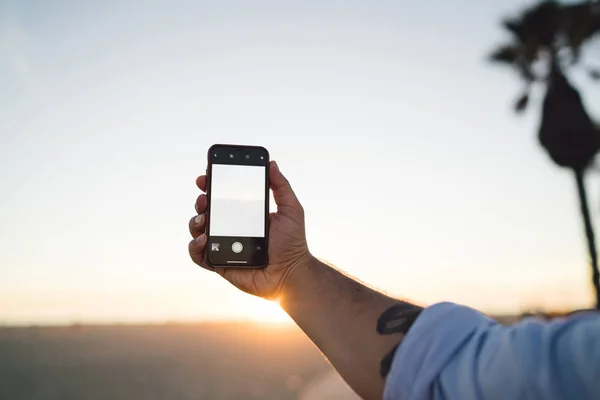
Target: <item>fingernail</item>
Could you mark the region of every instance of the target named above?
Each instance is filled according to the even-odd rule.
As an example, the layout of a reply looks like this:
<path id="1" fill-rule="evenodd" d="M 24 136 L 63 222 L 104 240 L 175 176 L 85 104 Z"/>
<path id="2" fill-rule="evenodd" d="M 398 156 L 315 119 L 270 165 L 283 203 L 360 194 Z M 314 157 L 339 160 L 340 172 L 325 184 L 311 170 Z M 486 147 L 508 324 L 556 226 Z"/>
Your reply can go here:
<path id="1" fill-rule="evenodd" d="M 202 224 L 204 221 L 204 214 L 200 214 L 195 217 L 194 222 L 197 225 L 202 225 Z"/>
<path id="2" fill-rule="evenodd" d="M 274 168 L 278 171 L 279 171 L 279 169 L 278 165 L 276 161 L 273 161 Z"/>
<path id="3" fill-rule="evenodd" d="M 203 233 L 195 239 L 196 243 L 200 244 L 201 246 L 206 240 L 206 234 Z"/>

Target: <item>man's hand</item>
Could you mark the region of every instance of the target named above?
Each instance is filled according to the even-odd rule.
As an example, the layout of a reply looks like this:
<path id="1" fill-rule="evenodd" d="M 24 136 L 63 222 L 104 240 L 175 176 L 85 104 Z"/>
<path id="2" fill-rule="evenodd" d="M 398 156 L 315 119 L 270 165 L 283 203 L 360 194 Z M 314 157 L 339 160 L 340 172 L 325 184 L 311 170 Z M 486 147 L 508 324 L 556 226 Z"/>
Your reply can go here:
<path id="1" fill-rule="evenodd" d="M 270 172 L 270 184 L 277 207 L 277 212 L 270 215 L 268 252 L 269 258 L 269 265 L 263 269 L 240 269 L 225 267 L 213 268 L 207 265 L 205 248 L 207 241 L 205 230 L 207 199 L 206 195 L 202 194 L 197 198 L 195 207 L 198 214 L 189 221 L 189 230 L 194 239 L 189 244 L 189 254 L 195 263 L 208 270 L 215 271 L 239 289 L 254 295 L 269 299 L 278 298 L 286 281 L 296 269 L 308 266 L 311 258 L 306 241 L 304 219 L 304 211 L 289 183 L 279 170 L 278 165 L 274 161 L 269 164 Z M 204 174 L 197 179 L 196 184 L 202 191 L 206 193 L 207 178 Z"/>

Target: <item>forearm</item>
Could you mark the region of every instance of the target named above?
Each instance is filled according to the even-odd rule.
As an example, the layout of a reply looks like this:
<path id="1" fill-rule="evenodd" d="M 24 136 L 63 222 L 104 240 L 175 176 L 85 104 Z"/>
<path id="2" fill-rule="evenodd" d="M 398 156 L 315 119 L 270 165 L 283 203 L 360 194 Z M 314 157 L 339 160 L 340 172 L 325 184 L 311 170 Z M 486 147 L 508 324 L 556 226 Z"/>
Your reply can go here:
<path id="1" fill-rule="evenodd" d="M 295 269 L 286 284 L 280 301 L 281 305 L 322 352 L 351 387 L 365 399 L 381 399 L 383 391 L 385 375 L 394 350 L 403 338 L 403 333 L 421 309 L 417 306 L 391 298 L 368 287 L 312 257 L 306 264 Z"/>

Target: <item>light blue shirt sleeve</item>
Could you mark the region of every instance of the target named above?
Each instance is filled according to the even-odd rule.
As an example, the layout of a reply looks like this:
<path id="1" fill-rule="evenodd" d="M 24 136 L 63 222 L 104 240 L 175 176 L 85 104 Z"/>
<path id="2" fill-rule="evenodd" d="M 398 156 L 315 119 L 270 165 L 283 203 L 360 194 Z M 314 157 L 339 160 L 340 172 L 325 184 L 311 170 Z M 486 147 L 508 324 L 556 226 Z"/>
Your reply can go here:
<path id="1" fill-rule="evenodd" d="M 539 399 L 550 400 L 559 399 L 600 400 L 600 313 L 583 313 L 566 318 L 548 322 L 531 318 L 509 327 L 498 324 L 476 310 L 450 303 L 439 303 L 423 310 L 397 350 L 386 383 L 384 400 L 452 400 Z"/>

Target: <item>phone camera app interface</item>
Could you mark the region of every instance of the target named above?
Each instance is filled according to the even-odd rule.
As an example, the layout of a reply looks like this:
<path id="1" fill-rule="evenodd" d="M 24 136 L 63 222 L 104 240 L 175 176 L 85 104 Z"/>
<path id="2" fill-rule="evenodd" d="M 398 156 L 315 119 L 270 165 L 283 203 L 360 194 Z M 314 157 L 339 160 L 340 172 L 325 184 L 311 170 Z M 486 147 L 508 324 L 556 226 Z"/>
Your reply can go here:
<path id="1" fill-rule="evenodd" d="M 243 165 L 213 164 L 212 168 L 211 189 L 211 207 L 210 230 L 211 236 L 224 237 L 265 237 L 265 204 L 266 198 L 265 166 Z M 233 158 L 234 154 L 228 154 Z M 246 154 L 247 159 L 251 157 Z"/>

